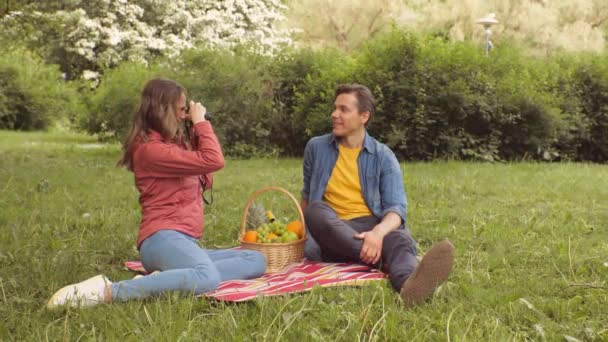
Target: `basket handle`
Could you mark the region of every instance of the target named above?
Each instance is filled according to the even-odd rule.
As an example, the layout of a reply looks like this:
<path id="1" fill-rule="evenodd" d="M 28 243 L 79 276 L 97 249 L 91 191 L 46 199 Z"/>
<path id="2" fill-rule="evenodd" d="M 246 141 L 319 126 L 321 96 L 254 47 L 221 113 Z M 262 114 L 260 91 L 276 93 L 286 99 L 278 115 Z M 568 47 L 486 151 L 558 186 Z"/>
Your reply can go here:
<path id="1" fill-rule="evenodd" d="M 288 191 L 283 188 L 275 186 L 271 186 L 260 189 L 251 194 L 246 204 L 243 215 L 241 225 L 241 236 L 243 236 L 245 232 L 246 228 L 246 222 L 249 209 L 256 197 L 263 193 L 270 191 L 276 191 L 284 194 L 288 196 L 295 206 L 303 226 L 303 237 L 307 236 L 306 235 L 305 222 L 304 215 L 300 206 L 296 198 Z"/>

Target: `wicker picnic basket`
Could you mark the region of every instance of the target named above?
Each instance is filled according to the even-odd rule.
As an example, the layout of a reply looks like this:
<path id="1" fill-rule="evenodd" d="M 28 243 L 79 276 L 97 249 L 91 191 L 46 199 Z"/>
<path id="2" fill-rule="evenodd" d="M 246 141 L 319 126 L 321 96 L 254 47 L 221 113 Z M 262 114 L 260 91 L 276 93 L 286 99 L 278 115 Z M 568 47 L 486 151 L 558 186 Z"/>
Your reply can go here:
<path id="1" fill-rule="evenodd" d="M 247 202 L 243 214 L 239 239 L 241 248 L 258 251 L 264 254 L 266 258 L 266 272 L 275 272 L 280 270 L 292 263 L 301 261 L 304 257 L 304 247 L 306 239 L 306 231 L 304 228 L 302 238 L 296 241 L 284 243 L 266 243 L 248 242 L 243 240 L 246 230 L 247 219 L 249 208 L 257 197 L 261 194 L 266 192 L 273 191 L 281 193 L 288 197 L 296 208 L 300 220 L 305 227 L 304 215 L 300 206 L 295 197 L 286 190 L 280 187 L 273 186 L 260 189 L 252 193 Z"/>

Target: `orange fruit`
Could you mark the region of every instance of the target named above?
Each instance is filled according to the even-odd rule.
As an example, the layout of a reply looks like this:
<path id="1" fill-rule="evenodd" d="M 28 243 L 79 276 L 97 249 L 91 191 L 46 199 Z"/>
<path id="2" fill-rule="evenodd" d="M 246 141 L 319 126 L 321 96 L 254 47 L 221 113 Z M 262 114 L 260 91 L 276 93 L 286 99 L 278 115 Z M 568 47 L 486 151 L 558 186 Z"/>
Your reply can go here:
<path id="1" fill-rule="evenodd" d="M 257 240 L 257 232 L 254 230 L 248 230 L 245 235 L 244 234 L 243 240 L 247 242 L 254 242 L 254 244 Z"/>
<path id="2" fill-rule="evenodd" d="M 277 235 L 273 233 L 269 233 L 267 236 L 267 239 L 272 242 L 272 240 L 276 239 L 277 238 L 279 237 Z"/>
<path id="3" fill-rule="evenodd" d="M 304 233 L 304 227 L 301 221 L 291 221 L 287 226 L 287 230 L 296 234 L 300 238 L 302 238 Z"/>

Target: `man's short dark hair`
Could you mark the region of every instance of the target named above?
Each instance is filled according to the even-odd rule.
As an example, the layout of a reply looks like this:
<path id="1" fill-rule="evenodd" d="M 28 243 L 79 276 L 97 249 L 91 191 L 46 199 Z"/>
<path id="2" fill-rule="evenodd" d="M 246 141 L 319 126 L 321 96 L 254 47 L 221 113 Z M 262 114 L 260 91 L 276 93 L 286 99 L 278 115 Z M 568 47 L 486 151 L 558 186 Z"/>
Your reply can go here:
<path id="1" fill-rule="evenodd" d="M 368 121 L 366 122 L 366 126 L 368 125 L 375 111 L 376 101 L 370 90 L 366 86 L 358 84 L 342 84 L 336 89 L 334 97 L 334 102 L 338 96 L 342 94 L 352 94 L 356 96 L 358 103 L 358 111 L 362 113 L 363 112 L 368 111 L 370 114 Z"/>

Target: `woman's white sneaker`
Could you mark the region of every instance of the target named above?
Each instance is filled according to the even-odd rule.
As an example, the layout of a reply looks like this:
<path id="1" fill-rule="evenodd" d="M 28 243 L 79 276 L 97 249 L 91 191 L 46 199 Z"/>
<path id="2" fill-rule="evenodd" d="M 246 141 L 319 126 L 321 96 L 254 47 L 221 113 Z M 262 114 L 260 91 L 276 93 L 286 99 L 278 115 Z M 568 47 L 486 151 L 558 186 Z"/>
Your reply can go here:
<path id="1" fill-rule="evenodd" d="M 110 280 L 103 275 L 98 275 L 82 282 L 66 286 L 62 288 L 53 295 L 47 304 L 47 309 L 53 309 L 62 306 L 80 307 L 91 306 L 98 304 L 103 303 L 105 298 L 105 290 L 108 285 L 112 284 Z"/>

